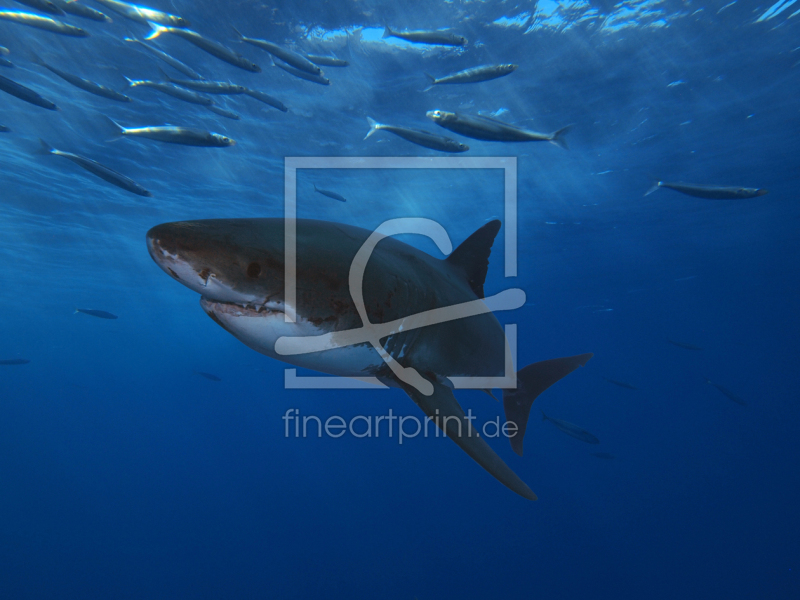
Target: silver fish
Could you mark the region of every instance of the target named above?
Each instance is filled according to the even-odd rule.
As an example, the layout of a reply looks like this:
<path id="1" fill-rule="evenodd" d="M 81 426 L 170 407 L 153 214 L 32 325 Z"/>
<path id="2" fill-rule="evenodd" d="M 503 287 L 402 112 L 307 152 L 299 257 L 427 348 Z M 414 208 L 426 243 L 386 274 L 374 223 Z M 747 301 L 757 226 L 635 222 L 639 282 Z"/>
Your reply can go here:
<path id="1" fill-rule="evenodd" d="M 671 189 L 690 196 L 708 199 L 744 199 L 762 196 L 768 193 L 766 189 L 729 186 L 703 185 L 657 181 L 645 194 L 645 197 L 662 187 Z"/>
<path id="2" fill-rule="evenodd" d="M 264 50 L 295 68 L 313 75 L 321 75 L 321 69 L 307 58 L 298 53 L 273 43 L 265 40 L 246 37 L 234 28 L 234 30 L 239 37 L 240 41 L 246 42 Z"/>
<path id="3" fill-rule="evenodd" d="M 329 80 L 321 74 L 317 75 L 292 67 L 291 65 L 285 64 L 279 61 L 273 61 L 273 64 L 277 66 L 293 76 L 312 82 L 324 85 L 330 85 L 330 80 Z"/>
<path id="4" fill-rule="evenodd" d="M 633 385 L 629 383 L 604 377 L 602 379 L 617 386 L 632 390 L 638 390 L 638 388 Z"/>
<path id="5" fill-rule="evenodd" d="M 50 65 L 34 54 L 34 61 L 39 65 L 47 69 L 72 85 L 78 88 L 98 96 L 120 102 L 131 102 L 131 98 L 119 92 L 97 83 L 66 72 Z"/>
<path id="6" fill-rule="evenodd" d="M 370 128 L 364 139 L 366 139 L 379 130 L 386 130 L 410 142 L 435 150 L 446 152 L 464 152 L 469 150 L 468 146 L 453 139 L 431 133 L 421 130 L 389 125 L 381 124 L 369 117 L 367 117 Z"/>
<path id="7" fill-rule="evenodd" d="M 508 75 L 519 67 L 515 64 L 501 64 L 499 65 L 484 65 L 463 70 L 440 78 L 436 78 L 426 72 L 426 76 L 430 79 L 430 87 L 425 90 L 426 91 L 435 85 L 444 84 L 456 84 L 475 83 L 494 79 Z"/>
<path id="8" fill-rule="evenodd" d="M 192 30 L 175 27 L 165 27 L 155 23 L 151 23 L 153 30 L 145 39 L 150 40 L 154 39 L 165 33 L 173 34 L 180 37 L 204 51 L 219 59 L 232 65 L 251 72 L 261 72 L 260 67 L 251 61 L 216 41 L 211 40 Z"/>
<path id="9" fill-rule="evenodd" d="M 381 38 L 396 37 L 414 43 L 422 43 L 435 45 L 464 46 L 467 44 L 467 39 L 462 36 L 446 31 L 436 31 L 422 30 L 402 32 L 398 32 L 391 30 L 387 25 Z"/>
<path id="10" fill-rule="evenodd" d="M 263 92 L 247 88 L 244 92 L 246 95 L 271 106 L 283 112 L 287 112 L 288 108 L 280 101 L 273 97 Z"/>
<path id="11" fill-rule="evenodd" d="M 151 197 L 153 194 L 131 179 L 91 159 L 75 154 L 55 149 L 44 141 L 40 139 L 41 144 L 45 152 L 49 154 L 66 158 L 89 172 L 111 184 L 140 196 Z"/>
<path id="12" fill-rule="evenodd" d="M 15 67 L 14 66 L 11 62 L 4 58 L 0 57 L 0 66 L 11 68 Z"/>
<path id="13" fill-rule="evenodd" d="M 0 133 L 4 133 L 9 132 L 12 130 L 8 127 L 3 125 L 0 125 Z"/>
<path id="14" fill-rule="evenodd" d="M 64 12 L 76 16 L 100 22 L 112 22 L 111 18 L 101 12 L 87 6 L 75 0 L 51 0 Z"/>
<path id="15" fill-rule="evenodd" d="M 182 145 L 208 147 L 226 147 L 235 145 L 235 141 L 223 135 L 198 129 L 172 126 L 161 126 L 138 128 L 126 128 L 111 120 L 118 130 L 120 135 L 146 138 L 167 143 Z"/>
<path id="16" fill-rule="evenodd" d="M 558 429 L 564 433 L 584 442 L 592 444 L 599 444 L 600 442 L 598 438 L 576 425 L 566 421 L 549 417 L 542 411 L 543 421 L 551 421 Z"/>
<path id="17" fill-rule="evenodd" d="M 437 110 L 427 111 L 426 116 L 442 127 L 459 134 L 476 139 L 488 141 L 520 142 L 535 141 L 547 141 L 565 149 L 569 149 L 564 136 L 571 128 L 570 124 L 552 133 L 545 134 L 528 130 L 494 119 L 477 115 L 470 115 Z"/>
<path id="18" fill-rule="evenodd" d="M 211 81 L 203 79 L 199 80 L 180 80 L 172 78 L 161 70 L 162 74 L 167 81 L 176 85 L 199 92 L 212 94 L 225 95 L 232 95 L 245 93 L 246 88 L 243 86 L 226 82 L 216 81 Z"/>
<path id="19" fill-rule="evenodd" d="M 186 102 L 206 106 L 210 106 L 214 103 L 210 98 L 201 95 L 173 84 L 169 83 L 144 80 L 132 80 L 126 77 L 130 87 L 148 87 L 159 91 L 164 94 L 171 96 Z"/>
<path id="20" fill-rule="evenodd" d="M 74 314 L 78 314 L 78 313 L 96 317 L 109 320 L 114 320 L 118 318 L 117 316 L 111 313 L 105 311 L 92 309 L 84 309 L 76 308 Z"/>
<path id="21" fill-rule="evenodd" d="M 349 62 L 345 60 L 334 57 L 315 55 L 308 54 L 310 55 L 305 55 L 307 59 L 316 65 L 320 66 L 341 67 L 345 67 L 349 66 Z"/>
<path id="22" fill-rule="evenodd" d="M 671 344 L 684 349 L 698 351 L 703 349 L 695 345 L 678 341 L 673 340 L 668 338 L 667 341 Z"/>
<path id="23" fill-rule="evenodd" d="M 63 35 L 75 37 L 88 37 L 89 33 L 83 29 L 43 16 L 21 11 L 0 11 L 0 19 L 9 21 L 29 26 L 35 28 Z"/>
<path id="24" fill-rule="evenodd" d="M 179 60 L 143 41 L 135 38 L 127 37 L 123 40 L 140 45 L 169 65 L 178 71 L 193 79 L 205 79 L 190 67 Z"/>
<path id="25" fill-rule="evenodd" d="M 743 406 L 747 406 L 747 404 L 744 400 L 727 388 L 719 384 L 717 384 L 706 378 L 706 383 L 716 388 L 729 399 L 738 404 Z"/>
<path id="26" fill-rule="evenodd" d="M 347 202 L 346 198 L 335 192 L 317 188 L 317 187 L 314 183 L 314 190 L 318 193 L 325 196 L 338 201 L 343 202 Z"/>
<path id="27" fill-rule="evenodd" d="M 161 25 L 180 27 L 187 27 L 190 25 L 189 21 L 181 17 L 146 7 L 116 0 L 95 0 L 96 2 L 125 17 L 134 21 L 142 23 L 155 23 Z"/>
<path id="28" fill-rule="evenodd" d="M 207 106 L 209 110 L 221 116 L 234 120 L 240 120 L 241 117 L 237 114 L 227 110 L 219 105 L 213 103 Z"/>
<path id="29" fill-rule="evenodd" d="M 0 365 L 5 366 L 16 366 L 28 364 L 31 362 L 29 359 L 5 359 L 0 361 Z"/>
<path id="30" fill-rule="evenodd" d="M 52 102 L 44 98 L 33 90 L 0 75 L 0 90 L 1 90 L 22 100 L 49 110 L 58 110 L 57 106 Z"/>
<path id="31" fill-rule="evenodd" d="M 17 0 L 15 1 L 35 9 L 41 12 L 58 16 L 62 16 L 66 13 L 50 0 Z"/>

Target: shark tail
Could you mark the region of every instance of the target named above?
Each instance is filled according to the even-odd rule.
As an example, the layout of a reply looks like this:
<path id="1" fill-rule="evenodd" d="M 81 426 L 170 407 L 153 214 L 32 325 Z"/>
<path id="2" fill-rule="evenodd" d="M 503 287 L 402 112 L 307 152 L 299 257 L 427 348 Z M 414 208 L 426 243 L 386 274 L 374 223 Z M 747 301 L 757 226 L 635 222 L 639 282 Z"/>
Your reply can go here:
<path id="1" fill-rule="evenodd" d="M 523 453 L 523 441 L 531 408 L 534 401 L 539 395 L 552 385 L 579 367 L 585 365 L 594 354 L 588 353 L 574 356 L 552 359 L 530 364 L 517 372 L 517 388 L 512 390 L 504 390 L 503 397 L 504 409 L 507 421 L 515 424 L 517 433 L 509 438 L 512 448 L 521 457 Z M 543 420 L 547 419 L 542 410 Z"/>
<path id="2" fill-rule="evenodd" d="M 401 385 L 412 399 L 435 424 L 439 428 L 486 471 L 511 490 L 528 500 L 536 500 L 537 496 L 529 487 L 495 452 L 474 428 L 455 398 L 451 389 L 440 383 L 432 381 L 434 392 L 428 397 L 411 386 Z"/>
<path id="3" fill-rule="evenodd" d="M 364 139 L 368 138 L 376 132 L 383 127 L 380 123 L 369 117 L 367 117 L 368 125 L 369 123 L 370 128 Z"/>
<path id="4" fill-rule="evenodd" d="M 384 31 L 381 37 L 383 39 L 393 36 L 394 36 L 394 32 L 392 31 L 388 25 L 386 25 L 384 29 Z"/>
<path id="5" fill-rule="evenodd" d="M 566 134 L 572 128 L 572 123 L 552 133 L 549 141 L 555 145 L 565 150 L 569 150 L 568 144 L 565 138 Z"/>
<path id="6" fill-rule="evenodd" d="M 169 28 L 163 26 L 152 22 L 148 22 L 151 28 L 151 32 L 143 39 L 148 40 L 152 40 L 169 31 Z"/>

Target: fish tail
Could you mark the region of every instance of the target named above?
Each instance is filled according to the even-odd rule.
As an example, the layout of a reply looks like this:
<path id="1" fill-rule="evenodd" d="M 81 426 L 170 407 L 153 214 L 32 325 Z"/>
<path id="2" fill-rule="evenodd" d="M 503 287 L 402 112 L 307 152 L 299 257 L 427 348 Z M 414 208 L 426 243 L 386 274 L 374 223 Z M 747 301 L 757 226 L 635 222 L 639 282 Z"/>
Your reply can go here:
<path id="1" fill-rule="evenodd" d="M 143 39 L 148 40 L 152 40 L 160 36 L 160 35 L 169 31 L 169 28 L 160 25 L 156 23 L 151 22 L 147 21 L 151 28 L 151 32 Z"/>
<path id="2" fill-rule="evenodd" d="M 657 181 L 653 183 L 653 184 L 646 192 L 643 196 L 647 196 L 658 190 L 662 183 L 661 181 Z"/>
<path id="3" fill-rule="evenodd" d="M 546 421 L 548 417 L 546 415 L 543 411 L 543 410 L 540 409 L 540 411 L 542 414 L 542 421 Z"/>
<path id="4" fill-rule="evenodd" d="M 552 359 L 530 364 L 516 373 L 517 389 L 503 390 L 503 401 L 506 420 L 515 424 L 515 435 L 509 437 L 510 444 L 515 453 L 522 456 L 523 452 L 523 441 L 532 405 L 536 398 L 547 389 L 561 379 L 579 367 L 586 364 L 593 354 L 589 353 L 580 355 Z M 543 420 L 548 420 L 547 416 L 542 412 Z"/>
<path id="5" fill-rule="evenodd" d="M 373 119 L 367 116 L 367 120 L 370 128 L 364 139 L 367 139 L 377 131 L 382 128 L 382 125 Z"/>
<path id="6" fill-rule="evenodd" d="M 113 127 L 115 131 L 115 136 L 111 138 L 107 141 L 115 141 L 119 139 L 123 136 L 125 132 L 125 128 L 109 117 L 104 117 L 110 122 Z"/>
<path id="7" fill-rule="evenodd" d="M 568 144 L 565 138 L 566 133 L 572 128 L 572 123 L 552 133 L 550 137 L 550 142 L 557 146 L 566 150 L 570 150 Z"/>
<path id="8" fill-rule="evenodd" d="M 138 82 L 131 79 L 124 75 L 123 76 L 126 81 L 127 81 L 128 85 L 128 87 L 136 87 L 138 84 Z"/>
<path id="9" fill-rule="evenodd" d="M 425 72 L 424 75 L 428 78 L 429 82 L 429 86 L 422 90 L 419 91 L 424 92 L 425 92 L 430 90 L 435 84 L 436 86 L 436 78 L 429 74 L 429 73 Z"/>
<path id="10" fill-rule="evenodd" d="M 236 34 L 237 35 L 237 39 L 240 43 L 241 42 L 245 40 L 245 36 L 237 29 L 233 26 L 231 26 L 231 27 Z"/>
<path id="11" fill-rule="evenodd" d="M 158 67 L 158 70 L 164 79 L 172 83 L 175 81 L 160 67 Z"/>
<path id="12" fill-rule="evenodd" d="M 315 192 L 316 191 L 318 191 L 317 186 L 314 184 L 313 184 Z"/>
<path id="13" fill-rule="evenodd" d="M 394 35 L 394 33 L 387 24 L 384 29 L 384 31 L 381 37 L 384 39 L 388 37 L 390 37 Z"/>
<path id="14" fill-rule="evenodd" d="M 42 153 L 51 154 L 55 153 L 55 149 L 51 146 L 45 141 L 41 138 L 39 138 Z"/>

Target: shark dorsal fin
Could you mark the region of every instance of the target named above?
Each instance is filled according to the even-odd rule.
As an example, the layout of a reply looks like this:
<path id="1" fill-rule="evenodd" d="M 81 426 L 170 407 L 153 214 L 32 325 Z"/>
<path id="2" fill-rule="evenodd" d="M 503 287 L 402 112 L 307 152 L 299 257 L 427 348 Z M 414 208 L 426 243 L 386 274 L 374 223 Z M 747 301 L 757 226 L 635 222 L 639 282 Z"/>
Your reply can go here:
<path id="1" fill-rule="evenodd" d="M 483 288 L 488 268 L 492 245 L 501 225 L 500 220 L 494 220 L 485 224 L 469 237 L 451 253 L 446 260 L 450 264 L 459 268 L 465 273 L 468 283 L 475 294 L 480 298 L 485 297 Z"/>

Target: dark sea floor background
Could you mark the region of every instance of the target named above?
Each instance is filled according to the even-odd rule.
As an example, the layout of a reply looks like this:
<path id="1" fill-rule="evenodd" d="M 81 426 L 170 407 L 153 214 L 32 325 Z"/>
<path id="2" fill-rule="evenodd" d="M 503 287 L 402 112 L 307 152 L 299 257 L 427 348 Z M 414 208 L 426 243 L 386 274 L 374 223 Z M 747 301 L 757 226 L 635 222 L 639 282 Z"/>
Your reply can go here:
<path id="1" fill-rule="evenodd" d="M 420 2 L 199 2 L 151 0 L 150 6 L 189 18 L 193 28 L 259 63 L 262 73 L 239 70 L 168 34 L 153 42 L 209 78 L 238 82 L 282 100 L 286 114 L 242 95 L 220 100 L 238 122 L 124 81 L 180 74 L 122 38 L 147 35 L 149 28 L 86 1 L 113 16 L 112 24 L 56 17 L 90 31 L 89 38 L 70 38 L 0 20 L 0 42 L 14 66 L 0 71 L 59 105 L 50 112 L 0 92 L 0 169 L 0 360 L 29 359 L 29 364 L 0 366 L 0 598 L 418 598 L 800 598 L 800 435 L 798 176 L 800 165 L 800 11 L 794 1 L 735 2 Z M 445 156 L 381 131 L 365 140 L 367 118 L 455 137 L 471 147 L 464 155 L 518 158 L 518 278 L 503 278 L 504 245 L 495 244 L 486 285 L 487 294 L 518 286 L 528 294 L 524 308 L 497 316 L 518 326 L 519 364 L 593 351 L 593 360 L 543 394 L 534 405 L 522 459 L 501 439 L 491 444 L 540 497 L 532 504 L 497 483 L 447 439 L 286 438 L 281 418 L 290 407 L 319 417 L 421 413 L 400 390 L 284 390 L 284 364 L 254 353 L 206 317 L 194 293 L 170 280 L 148 257 L 144 233 L 159 222 L 206 218 L 283 216 L 285 156 Z M 374 228 L 386 219 L 407 216 L 435 218 L 457 244 L 490 219 L 503 217 L 503 174 L 496 170 L 337 170 L 298 171 L 297 215 Z M 431 109 L 486 115 L 544 133 L 572 124 L 568 152 L 551 144 L 481 142 L 446 132 L 424 116 Z M 348 68 L 324 68 L 330 87 L 302 81 L 271 65 L 268 53 L 237 41 L 233 26 L 250 36 L 349 60 Z M 237 140 L 230 148 L 193 148 L 118 136 L 108 117 L 129 128 L 170 124 L 209 129 Z M 95 159 L 136 180 L 154 195 L 145 199 L 112 186 L 61 158 L 40 153 L 40 137 L 56 148 Z M 643 197 L 655 180 L 766 188 L 768 195 L 737 201 L 703 200 L 665 189 Z M 514 74 L 483 83 L 428 87 L 425 71 L 438 77 L 479 64 L 517 63 Z M 381 36 L 386 23 L 396 30 L 451 28 L 470 41 L 464 49 L 419 45 Z M 128 105 L 89 95 L 34 63 L 34 54 L 57 67 L 124 92 L 134 99 Z M 484 422 L 502 415 L 502 406 L 477 390 L 456 393 Z M 591 431 L 602 443 L 590 446 L 541 421 L 538 409 Z M 109 311 L 117 320 L 72 313 L 76 307 Z M 346 196 L 346 204 L 314 193 L 313 184 Z M 706 382 L 706 377 L 747 402 L 743 407 Z M 433 243 L 409 236 L 406 240 L 435 255 Z M 5 10 L 33 10 L 8 0 Z"/>

